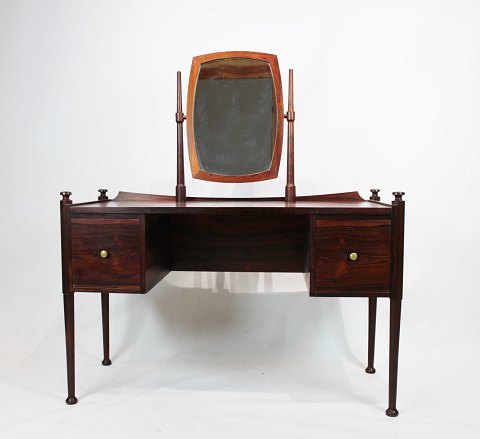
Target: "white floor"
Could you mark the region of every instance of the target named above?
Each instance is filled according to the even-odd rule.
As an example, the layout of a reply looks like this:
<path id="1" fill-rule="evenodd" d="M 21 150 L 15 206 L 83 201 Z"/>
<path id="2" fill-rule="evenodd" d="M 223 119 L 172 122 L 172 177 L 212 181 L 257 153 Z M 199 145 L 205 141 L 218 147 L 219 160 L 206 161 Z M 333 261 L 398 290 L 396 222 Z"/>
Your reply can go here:
<path id="1" fill-rule="evenodd" d="M 401 341 L 398 401 L 399 418 L 386 418 L 388 378 L 388 300 L 379 301 L 377 337 L 376 375 L 365 374 L 367 339 L 367 299 L 308 298 L 297 275 L 171 273 L 163 282 L 146 296 L 111 295 L 111 367 L 102 367 L 100 300 L 97 294 L 78 294 L 76 300 L 77 406 L 66 406 L 66 376 L 61 295 L 45 294 L 47 306 L 41 306 L 44 317 L 40 317 L 26 304 L 28 319 L 24 320 L 14 306 L 3 317 L 3 330 L 16 326 L 18 334 L 3 343 L 0 385 L 0 438 L 46 437 L 93 438 L 117 437 L 122 438 L 311 438 L 315 437 L 362 438 L 389 437 L 480 438 L 480 420 L 476 413 L 479 402 L 478 345 L 467 346 L 462 340 L 429 338 L 436 331 L 418 321 L 415 306 L 425 304 L 411 295 L 404 303 Z M 296 286 L 297 292 L 286 292 Z M 248 293 L 259 289 L 266 292 Z"/>

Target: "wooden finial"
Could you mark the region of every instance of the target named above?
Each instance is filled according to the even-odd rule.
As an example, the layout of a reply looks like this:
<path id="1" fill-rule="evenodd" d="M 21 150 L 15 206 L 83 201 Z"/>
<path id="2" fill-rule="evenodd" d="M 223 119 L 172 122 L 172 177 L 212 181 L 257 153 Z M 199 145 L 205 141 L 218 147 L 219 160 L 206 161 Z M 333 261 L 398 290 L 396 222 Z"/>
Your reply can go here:
<path id="1" fill-rule="evenodd" d="M 61 202 L 65 204 L 71 204 L 72 202 L 70 199 L 71 194 L 72 196 L 72 192 L 67 191 L 63 191 L 59 194 L 63 197 L 61 201 Z"/>
<path id="2" fill-rule="evenodd" d="M 98 189 L 98 192 L 101 194 L 98 196 L 98 200 L 100 201 L 104 200 L 108 200 L 108 196 L 106 194 L 108 191 L 108 189 Z"/>
<path id="3" fill-rule="evenodd" d="M 183 123 L 186 118 L 182 110 L 182 95 L 181 72 L 177 70 L 177 111 L 175 114 L 175 118 L 177 125 L 177 174 L 176 197 L 176 202 L 185 202 L 186 198 L 186 190 L 184 172 L 183 137 Z"/>
<path id="4" fill-rule="evenodd" d="M 402 198 L 403 195 L 405 195 L 405 192 L 393 192 L 393 194 L 395 197 L 395 201 L 403 201 Z"/>
<path id="5" fill-rule="evenodd" d="M 288 102 L 288 108 L 287 112 L 284 116 L 288 123 L 287 130 L 287 144 L 288 148 L 287 153 L 287 183 L 285 189 L 285 198 L 287 202 L 295 202 L 296 194 L 296 190 L 294 180 L 294 122 L 295 118 L 294 101 L 293 69 L 289 69 L 289 79 Z"/>
<path id="6" fill-rule="evenodd" d="M 372 194 L 370 197 L 370 200 L 376 201 L 380 201 L 380 196 L 377 194 L 381 191 L 378 189 L 372 189 L 370 190 Z"/>

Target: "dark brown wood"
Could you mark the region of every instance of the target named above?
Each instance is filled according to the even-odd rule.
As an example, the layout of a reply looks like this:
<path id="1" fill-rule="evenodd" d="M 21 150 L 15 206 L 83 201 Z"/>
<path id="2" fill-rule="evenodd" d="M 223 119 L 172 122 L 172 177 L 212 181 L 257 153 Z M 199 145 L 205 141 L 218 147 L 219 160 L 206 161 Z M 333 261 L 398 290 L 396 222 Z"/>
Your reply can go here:
<path id="1" fill-rule="evenodd" d="M 358 192 L 347 192 L 341 193 L 296 196 L 296 200 L 301 201 L 332 201 L 336 202 L 343 201 L 365 201 L 360 196 Z M 113 201 L 141 201 L 166 202 L 175 200 L 175 196 L 148 194 L 135 193 L 120 191 Z M 226 201 L 246 201 L 251 202 L 274 201 L 284 201 L 284 197 L 267 197 L 245 198 L 237 197 L 233 198 L 207 197 L 187 197 L 185 201 L 206 201 L 208 202 L 217 201 L 221 202 Z M 80 203 L 75 205 L 76 206 L 93 203 Z M 385 206 L 389 206 L 388 204 L 384 204 Z"/>
<path id="2" fill-rule="evenodd" d="M 184 172 L 184 157 L 183 134 L 183 123 L 186 117 L 185 116 L 182 109 L 182 95 L 181 72 L 177 70 L 177 111 L 175 117 L 177 125 L 177 174 L 176 197 L 176 202 L 184 202 L 186 197 L 186 190 Z"/>
<path id="3" fill-rule="evenodd" d="M 236 215 L 219 215 L 215 216 L 203 215 L 176 215 L 170 217 L 170 233 L 172 257 L 172 270 L 185 271 L 281 272 L 304 272 L 306 264 L 305 260 L 308 241 L 309 221 L 307 216 L 295 215 L 281 217 L 244 215 L 240 218 Z"/>
<path id="4" fill-rule="evenodd" d="M 358 192 L 346 192 L 344 193 L 323 194 L 317 195 L 309 195 L 297 196 L 296 199 L 298 201 L 332 201 L 337 202 L 342 201 L 364 201 L 360 196 Z"/>
<path id="5" fill-rule="evenodd" d="M 188 200 L 184 203 L 178 204 L 174 199 L 168 200 L 145 201 L 141 200 L 116 200 L 71 206 L 71 214 L 125 214 L 206 214 L 210 215 L 225 214 L 234 214 L 238 215 L 249 214 L 262 214 L 287 215 L 298 214 L 303 215 L 307 214 L 327 216 L 350 215 L 358 216 L 365 215 L 391 218 L 392 206 L 376 202 L 350 199 L 301 200 L 297 199 L 296 203 L 287 203 L 283 198 L 279 200 L 235 200 L 229 199 L 225 200 L 205 199 Z"/>
<path id="6" fill-rule="evenodd" d="M 369 297 L 369 312 L 368 335 L 368 364 L 366 370 L 367 373 L 372 374 L 376 372 L 374 365 L 375 338 L 376 327 L 377 297 Z"/>
<path id="7" fill-rule="evenodd" d="M 140 280 L 141 292 L 144 293 L 146 292 L 146 266 L 145 262 L 146 258 L 146 242 L 145 219 L 145 215 L 139 215 L 140 227 L 140 241 L 139 245 L 140 255 Z"/>
<path id="8" fill-rule="evenodd" d="M 294 178 L 294 123 L 295 119 L 294 102 L 293 70 L 290 68 L 289 73 L 288 106 L 288 110 L 284 117 L 288 120 L 287 143 L 288 147 L 287 152 L 287 183 L 285 189 L 285 198 L 287 202 L 295 202 L 296 192 Z"/>
<path id="9" fill-rule="evenodd" d="M 163 279 L 171 270 L 171 255 L 170 232 L 169 217 L 165 215 L 160 216 L 156 215 L 145 215 L 144 252 L 144 266 L 145 292 L 149 291 Z"/>
<path id="10" fill-rule="evenodd" d="M 381 191 L 378 189 L 372 189 L 370 190 L 372 195 L 370 196 L 370 200 L 375 201 L 380 201 L 380 196 L 377 194 Z"/>
<path id="11" fill-rule="evenodd" d="M 134 217 L 119 219 L 110 219 L 108 217 L 99 219 L 73 218 L 71 224 L 72 262 L 72 286 L 75 291 L 93 291 L 108 292 L 112 291 L 141 292 L 140 241 L 141 231 L 139 217 Z M 107 252 L 106 258 L 100 255 L 101 250 Z"/>
<path id="12" fill-rule="evenodd" d="M 402 198 L 405 194 L 405 192 L 395 192 L 391 193 L 395 196 L 395 200 L 393 201 L 402 201 Z"/>
<path id="13" fill-rule="evenodd" d="M 84 215 L 73 215 L 69 222 L 74 249 L 70 266 L 73 271 L 73 278 L 67 286 L 67 291 L 99 292 L 110 293 L 146 293 L 158 283 L 170 270 L 168 230 L 168 216 L 149 215 L 129 216 L 115 214 L 103 215 L 90 214 Z M 107 257 L 103 259 L 99 253 L 103 250 L 107 251 Z"/>
<path id="14" fill-rule="evenodd" d="M 68 191 L 63 191 L 59 193 L 62 195 L 62 200 L 64 204 L 71 204 L 72 202 L 70 199 L 71 194 L 72 196 L 72 192 Z"/>
<path id="15" fill-rule="evenodd" d="M 391 241 L 391 264 L 390 271 L 391 275 L 390 280 L 390 287 L 391 297 L 395 299 L 402 299 L 403 293 L 403 281 L 404 239 L 404 228 L 405 202 L 401 199 L 405 192 L 394 192 L 395 199 L 392 203 L 392 218 Z"/>
<path id="16" fill-rule="evenodd" d="M 307 286 L 310 296 L 315 296 L 316 288 L 316 257 L 317 237 L 317 217 L 314 215 L 310 215 L 309 222 L 309 245 L 308 252 L 309 262 L 309 270 L 310 274 Z"/>
<path id="17" fill-rule="evenodd" d="M 109 329 L 109 293 L 101 293 L 102 322 L 103 344 L 103 352 L 104 356 L 102 361 L 102 365 L 107 366 L 112 364 L 110 357 Z"/>
<path id="18" fill-rule="evenodd" d="M 401 311 L 401 300 L 392 298 L 390 301 L 390 324 L 389 357 L 389 405 L 385 415 L 392 417 L 396 417 L 399 413 L 396 406 L 397 398 L 398 361 Z"/>
<path id="19" fill-rule="evenodd" d="M 377 297 L 391 297 L 391 320 L 389 417 L 395 415 L 400 314 L 401 280 L 403 269 L 403 229 L 404 205 L 400 192 L 391 206 L 375 200 L 364 201 L 356 192 L 349 193 L 305 196 L 290 204 L 279 197 L 258 199 L 214 199 L 190 197 L 180 204 L 171 196 L 120 193 L 115 199 L 72 205 L 67 193 L 61 203 L 62 223 L 62 262 L 65 281 L 65 312 L 67 352 L 67 371 L 70 403 L 74 403 L 73 291 L 97 291 L 102 293 L 102 309 L 104 333 L 104 360 L 109 360 L 107 293 L 143 293 L 154 287 L 171 270 L 304 272 L 310 283 L 311 296 L 369 297 L 369 353 L 367 372 L 373 372 L 376 306 Z M 115 270 L 108 272 L 102 264 L 110 258 L 116 258 Z M 99 251 L 108 244 L 108 258 L 100 258 Z M 348 252 L 357 252 L 358 260 L 351 260 Z"/>
<path id="20" fill-rule="evenodd" d="M 98 196 L 98 200 L 101 201 L 108 200 L 108 196 L 105 194 L 109 191 L 106 189 L 100 189 L 97 191 L 101 194 Z"/>
<path id="21" fill-rule="evenodd" d="M 78 400 L 75 395 L 75 354 L 74 331 L 74 293 L 63 293 L 64 307 L 65 332 L 66 348 L 67 370 L 67 382 L 68 394 L 66 402 L 69 405 L 77 404 Z"/>
<path id="22" fill-rule="evenodd" d="M 229 51 L 208 54 L 199 56 L 193 58 L 190 74 L 187 99 L 187 133 L 189 157 L 192 174 L 194 178 L 211 181 L 237 183 L 259 181 L 276 178 L 278 174 L 282 150 L 283 128 L 283 96 L 280 71 L 276 55 L 256 52 L 240 51 Z M 234 176 L 229 176 L 210 173 L 201 169 L 199 162 L 195 144 L 194 127 L 194 122 L 193 118 L 194 110 L 195 91 L 201 66 L 204 63 L 227 58 L 241 58 L 264 61 L 268 63 L 272 74 L 275 93 L 276 119 L 276 131 L 272 162 L 270 169 L 266 171 L 248 175 Z"/>
<path id="23" fill-rule="evenodd" d="M 175 196 L 167 195 L 144 194 L 120 191 L 114 199 L 114 200 L 119 201 L 175 201 Z"/>
<path id="24" fill-rule="evenodd" d="M 401 307 L 401 302 L 403 295 L 403 270 L 404 248 L 404 227 L 405 203 L 402 198 L 405 192 L 394 192 L 395 199 L 392 204 L 391 255 L 390 282 L 390 326 L 389 371 L 389 406 L 386 412 L 387 416 L 395 417 L 399 415 L 396 407 L 397 393 L 398 365 Z"/>
<path id="25" fill-rule="evenodd" d="M 140 225 L 140 217 L 120 217 L 116 216 L 94 217 L 80 217 L 76 216 L 71 219 L 71 225 Z"/>
<path id="26" fill-rule="evenodd" d="M 62 287 L 64 307 L 65 338 L 66 346 L 67 378 L 68 395 L 66 401 L 67 404 L 72 405 L 77 403 L 78 401 L 75 395 L 75 357 L 74 334 L 74 294 L 70 292 L 71 274 L 71 270 L 70 221 L 70 208 L 73 202 L 70 200 L 71 192 L 65 190 L 59 194 L 63 196 L 60 202 L 61 243 L 62 271 Z"/>
<path id="27" fill-rule="evenodd" d="M 389 291 L 390 245 L 390 221 L 386 220 L 316 220 L 315 268 L 316 274 L 315 295 L 336 292 L 367 293 L 374 294 Z M 349 257 L 354 253 L 359 257 L 354 261 Z"/>
<path id="28" fill-rule="evenodd" d="M 70 260 L 71 262 L 70 243 L 70 209 L 72 204 L 72 200 L 70 200 L 71 192 L 67 191 L 64 191 L 59 194 L 63 196 L 60 202 L 60 214 L 61 236 L 61 252 L 62 274 L 62 292 L 64 293 L 70 292 L 71 276 L 71 267 Z"/>
<path id="29" fill-rule="evenodd" d="M 307 221 L 307 227 L 306 234 L 307 232 L 306 240 L 306 244 L 304 254 L 304 264 L 303 273 L 306 285 L 307 290 L 310 294 L 311 288 L 311 281 L 314 277 L 314 273 L 312 272 L 314 264 L 312 266 L 312 254 L 315 253 L 311 251 L 312 245 L 312 218 L 314 218 L 310 215 L 306 217 Z"/>

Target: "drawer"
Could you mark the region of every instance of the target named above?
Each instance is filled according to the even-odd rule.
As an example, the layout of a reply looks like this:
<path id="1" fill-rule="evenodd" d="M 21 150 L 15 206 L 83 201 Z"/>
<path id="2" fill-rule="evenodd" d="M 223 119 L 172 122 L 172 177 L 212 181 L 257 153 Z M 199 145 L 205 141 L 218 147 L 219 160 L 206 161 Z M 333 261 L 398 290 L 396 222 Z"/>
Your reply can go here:
<path id="1" fill-rule="evenodd" d="M 358 294 L 367 293 L 385 293 L 389 291 L 390 269 L 390 221 L 386 220 L 316 220 L 314 235 L 314 250 L 313 269 L 314 295 L 345 293 Z"/>
<path id="2" fill-rule="evenodd" d="M 141 226 L 139 217 L 117 218 L 71 218 L 71 241 L 72 285 L 74 291 L 119 292 L 139 292 L 141 288 Z"/>

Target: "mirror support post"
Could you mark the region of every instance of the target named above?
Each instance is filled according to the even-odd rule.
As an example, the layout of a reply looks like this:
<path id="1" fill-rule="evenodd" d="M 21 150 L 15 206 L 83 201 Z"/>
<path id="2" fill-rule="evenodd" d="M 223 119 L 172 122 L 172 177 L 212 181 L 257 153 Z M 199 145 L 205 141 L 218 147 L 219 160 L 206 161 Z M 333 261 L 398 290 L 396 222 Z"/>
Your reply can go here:
<path id="1" fill-rule="evenodd" d="M 182 110 L 182 95 L 181 72 L 177 70 L 177 111 L 175 114 L 175 118 L 177 125 L 177 174 L 176 197 L 176 202 L 186 202 L 186 191 L 184 169 L 183 125 L 183 123 L 186 118 Z"/>
<path id="2" fill-rule="evenodd" d="M 287 183 L 285 189 L 285 196 L 286 202 L 295 202 L 296 194 L 294 179 L 294 122 L 295 118 L 294 105 L 294 98 L 293 75 L 293 69 L 289 69 L 289 80 L 288 103 L 288 110 L 284 117 L 287 121 L 288 125 L 288 136 L 287 143 L 288 147 L 287 154 Z"/>

